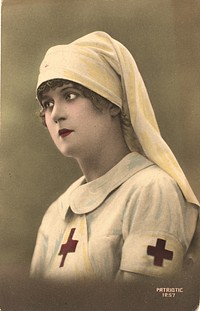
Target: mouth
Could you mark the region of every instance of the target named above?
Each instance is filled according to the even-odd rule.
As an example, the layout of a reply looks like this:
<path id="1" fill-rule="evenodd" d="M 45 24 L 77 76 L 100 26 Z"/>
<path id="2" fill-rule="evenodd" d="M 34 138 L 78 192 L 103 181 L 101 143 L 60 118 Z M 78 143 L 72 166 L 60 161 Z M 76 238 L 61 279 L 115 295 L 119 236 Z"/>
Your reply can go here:
<path id="1" fill-rule="evenodd" d="M 64 128 L 65 129 L 60 129 L 58 132 L 59 136 L 61 137 L 65 137 L 70 135 L 73 131 L 73 130 L 66 129 Z"/>

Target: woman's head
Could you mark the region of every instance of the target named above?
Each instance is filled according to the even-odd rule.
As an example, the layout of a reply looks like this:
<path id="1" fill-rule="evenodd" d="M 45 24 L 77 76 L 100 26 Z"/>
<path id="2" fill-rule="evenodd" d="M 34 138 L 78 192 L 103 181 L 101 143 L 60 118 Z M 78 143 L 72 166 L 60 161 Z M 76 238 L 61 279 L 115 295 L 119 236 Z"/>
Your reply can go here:
<path id="1" fill-rule="evenodd" d="M 157 129 L 157 125 L 152 108 L 149 102 L 145 87 L 142 83 L 143 82 L 136 65 L 129 51 L 124 46 L 104 32 L 94 32 L 66 45 L 60 45 L 53 47 L 48 50 L 40 67 L 40 72 L 37 87 L 39 87 L 45 82 L 56 79 L 62 79 L 72 81 L 79 84 L 106 99 L 120 108 L 123 119 L 122 125 L 124 137 L 127 145 L 131 151 L 135 150 L 141 145 L 140 140 L 140 130 L 144 126 L 137 117 L 138 105 L 145 98 L 143 105 L 147 103 L 145 111 L 148 115 L 147 125 L 151 119 L 151 126 Z M 132 81 L 131 85 L 128 80 Z M 128 99 L 131 95 L 131 100 Z M 139 149 L 142 152 L 141 146 Z M 131 106 L 131 115 L 130 113 Z"/>

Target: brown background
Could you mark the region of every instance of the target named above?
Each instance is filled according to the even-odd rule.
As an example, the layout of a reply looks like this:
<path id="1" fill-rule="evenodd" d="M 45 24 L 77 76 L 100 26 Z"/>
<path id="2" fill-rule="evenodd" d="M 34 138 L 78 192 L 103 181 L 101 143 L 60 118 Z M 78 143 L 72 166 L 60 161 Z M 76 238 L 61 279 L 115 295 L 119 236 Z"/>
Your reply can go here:
<path id="1" fill-rule="evenodd" d="M 2 10 L 2 73 L 1 160 L 1 181 L 0 189 L 1 211 L 0 247 L 1 251 L 0 264 L 0 272 L 6 280 L 16 279 L 20 274 L 27 276 L 35 241 L 37 230 L 43 215 L 49 204 L 54 200 L 81 174 L 75 162 L 71 159 L 64 158 L 55 148 L 47 132 L 42 126 L 37 116 L 37 105 L 35 101 L 35 89 L 39 66 L 46 51 L 50 46 L 67 43 L 83 35 L 96 30 L 104 30 L 120 41 L 131 51 L 139 67 L 147 87 L 158 121 L 163 136 L 170 146 L 186 174 L 198 198 L 200 199 L 199 183 L 200 179 L 200 69 L 200 40 L 200 1 L 196 0 L 65 0 L 22 0 L 4 0 Z"/>

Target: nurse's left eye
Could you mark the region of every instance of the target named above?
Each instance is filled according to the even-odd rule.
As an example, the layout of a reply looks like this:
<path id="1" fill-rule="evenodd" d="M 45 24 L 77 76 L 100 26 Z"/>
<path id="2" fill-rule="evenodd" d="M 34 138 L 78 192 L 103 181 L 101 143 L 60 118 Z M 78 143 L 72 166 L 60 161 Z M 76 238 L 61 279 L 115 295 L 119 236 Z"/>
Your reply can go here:
<path id="1" fill-rule="evenodd" d="M 68 93 L 64 95 L 65 99 L 65 100 L 70 101 L 76 99 L 78 96 L 78 94 L 72 93 Z"/>

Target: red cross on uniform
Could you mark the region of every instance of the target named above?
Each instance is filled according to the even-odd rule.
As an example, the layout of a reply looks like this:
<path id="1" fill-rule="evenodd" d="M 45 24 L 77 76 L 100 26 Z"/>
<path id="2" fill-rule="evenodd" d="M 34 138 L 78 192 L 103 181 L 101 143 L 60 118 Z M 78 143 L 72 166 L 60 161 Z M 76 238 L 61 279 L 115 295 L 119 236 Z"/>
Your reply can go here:
<path id="1" fill-rule="evenodd" d="M 161 239 L 157 239 L 157 241 L 156 246 L 151 246 L 150 244 L 147 248 L 147 254 L 151 256 L 154 256 L 154 265 L 158 266 L 162 266 L 163 264 L 163 259 L 172 260 L 173 256 L 173 252 L 169 250 L 165 249 L 166 240 Z"/>
<path id="2" fill-rule="evenodd" d="M 72 238 L 76 229 L 74 228 L 72 228 L 69 235 L 68 239 L 66 243 L 61 245 L 61 247 L 60 251 L 58 255 L 62 255 L 63 256 L 60 264 L 60 267 L 63 267 L 64 265 L 65 260 L 68 253 L 70 253 L 75 252 L 78 241 L 79 240 L 73 240 Z"/>

